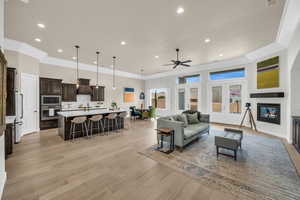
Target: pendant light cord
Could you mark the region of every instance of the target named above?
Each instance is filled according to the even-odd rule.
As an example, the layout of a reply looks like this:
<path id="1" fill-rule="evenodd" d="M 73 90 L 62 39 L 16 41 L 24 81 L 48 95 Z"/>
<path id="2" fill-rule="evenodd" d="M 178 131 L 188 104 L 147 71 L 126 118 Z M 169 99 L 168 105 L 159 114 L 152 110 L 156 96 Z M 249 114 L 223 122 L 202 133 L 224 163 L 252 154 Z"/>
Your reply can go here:
<path id="1" fill-rule="evenodd" d="M 77 70 L 76 75 L 77 81 L 76 82 L 78 87 L 79 82 L 78 78 L 79 80 L 79 57 L 78 59 L 79 55 L 79 48 L 81 48 L 77 45 L 75 46 L 76 50 L 76 58 Z"/>
<path id="2" fill-rule="evenodd" d="M 116 62 L 116 58 L 114 55 L 113 60 L 113 87 L 115 90 L 115 66 Z"/>
<path id="3" fill-rule="evenodd" d="M 99 80 L 98 75 L 99 77 L 98 72 L 99 74 L 99 68 L 98 70 L 99 66 L 99 56 L 100 52 L 98 51 L 96 52 L 97 56 L 97 89 L 99 86 Z"/>

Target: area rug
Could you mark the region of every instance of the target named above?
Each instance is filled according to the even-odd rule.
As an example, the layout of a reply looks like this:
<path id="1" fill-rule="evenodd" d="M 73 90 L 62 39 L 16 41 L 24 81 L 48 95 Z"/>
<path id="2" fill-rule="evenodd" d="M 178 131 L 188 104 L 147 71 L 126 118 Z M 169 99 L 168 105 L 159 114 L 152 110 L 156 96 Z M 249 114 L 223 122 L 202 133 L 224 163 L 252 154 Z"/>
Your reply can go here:
<path id="1" fill-rule="evenodd" d="M 217 160 L 214 142 L 214 136 L 219 134 L 223 131 L 217 130 L 211 130 L 210 134 L 202 136 L 199 140 L 194 142 L 185 148 L 183 152 L 175 151 L 168 155 L 155 150 L 155 146 L 145 149 L 141 154 L 170 167 L 188 174 L 207 186 L 220 191 L 228 192 L 235 196 L 242 195 L 244 199 L 258 199 L 291 200 L 300 199 L 300 179 L 292 163 L 283 143 L 280 139 L 266 137 L 260 135 L 244 134 L 244 138 L 242 144 L 242 150 L 238 150 L 237 161 L 228 157 L 220 155 Z"/>

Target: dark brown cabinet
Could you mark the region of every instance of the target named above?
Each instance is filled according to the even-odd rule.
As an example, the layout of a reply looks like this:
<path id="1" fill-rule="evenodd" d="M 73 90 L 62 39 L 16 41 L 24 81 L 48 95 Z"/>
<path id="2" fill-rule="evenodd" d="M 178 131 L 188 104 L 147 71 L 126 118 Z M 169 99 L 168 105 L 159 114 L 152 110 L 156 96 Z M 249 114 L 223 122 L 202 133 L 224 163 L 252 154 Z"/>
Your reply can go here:
<path id="1" fill-rule="evenodd" d="M 15 92 L 16 88 L 15 87 L 15 83 L 16 69 L 14 68 L 7 68 L 7 92 L 6 109 L 6 115 L 11 116 L 12 116 L 16 115 L 15 106 L 15 100 L 16 102 L 15 96 Z"/>
<path id="2" fill-rule="evenodd" d="M 76 101 L 76 97 L 77 91 L 76 84 L 63 83 L 62 86 L 62 101 L 67 102 L 74 102 Z"/>
<path id="3" fill-rule="evenodd" d="M 41 76 L 40 81 L 40 95 L 61 95 L 62 93 L 62 80 L 60 79 L 42 78 Z"/>
<path id="4" fill-rule="evenodd" d="M 97 89 L 96 86 L 91 86 L 92 90 L 91 101 L 104 101 L 104 95 L 105 87 L 101 86 L 100 85 Z"/>
<path id="5" fill-rule="evenodd" d="M 13 146 L 14 130 L 14 125 L 12 124 L 8 124 L 5 131 L 5 159 L 7 159 L 9 155 L 13 153 Z"/>

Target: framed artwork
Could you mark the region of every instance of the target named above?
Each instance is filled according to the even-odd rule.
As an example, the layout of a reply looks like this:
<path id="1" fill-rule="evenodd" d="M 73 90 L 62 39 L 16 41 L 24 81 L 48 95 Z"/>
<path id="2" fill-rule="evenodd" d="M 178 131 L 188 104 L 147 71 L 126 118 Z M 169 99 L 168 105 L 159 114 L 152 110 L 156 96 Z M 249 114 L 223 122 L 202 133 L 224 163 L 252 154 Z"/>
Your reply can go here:
<path id="1" fill-rule="evenodd" d="M 279 74 L 280 70 L 279 65 L 279 56 L 278 56 L 263 61 L 258 63 L 257 64 L 257 89 L 277 88 L 279 87 Z"/>
<path id="2" fill-rule="evenodd" d="M 124 101 L 125 103 L 129 103 L 134 102 L 135 97 L 134 94 L 134 88 L 124 88 Z"/>

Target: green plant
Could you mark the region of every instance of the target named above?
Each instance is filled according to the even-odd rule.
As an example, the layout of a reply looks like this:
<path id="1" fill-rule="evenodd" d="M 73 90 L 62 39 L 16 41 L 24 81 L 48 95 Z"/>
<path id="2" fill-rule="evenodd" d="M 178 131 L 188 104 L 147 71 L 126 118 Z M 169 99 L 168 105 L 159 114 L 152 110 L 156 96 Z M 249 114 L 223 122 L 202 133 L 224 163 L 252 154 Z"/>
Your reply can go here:
<path id="1" fill-rule="evenodd" d="M 111 105 L 112 108 L 116 109 L 117 107 L 117 103 L 116 102 L 112 102 Z"/>

